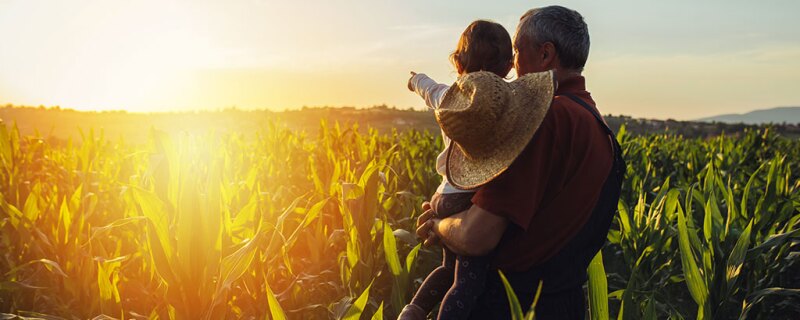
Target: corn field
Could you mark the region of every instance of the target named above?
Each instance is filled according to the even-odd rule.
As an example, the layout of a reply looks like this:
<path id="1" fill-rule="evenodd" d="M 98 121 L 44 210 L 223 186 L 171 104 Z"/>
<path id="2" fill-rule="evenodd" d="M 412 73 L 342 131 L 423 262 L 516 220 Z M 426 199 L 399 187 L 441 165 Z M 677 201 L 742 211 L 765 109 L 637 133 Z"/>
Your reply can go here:
<path id="1" fill-rule="evenodd" d="M 38 136 L 21 136 L 13 123 L 0 126 L 0 318 L 105 319 L 393 319 L 431 269 L 440 263 L 440 249 L 422 248 L 413 234 L 420 206 L 433 192 L 441 180 L 434 170 L 435 159 L 442 146 L 438 134 L 409 130 L 383 134 L 371 129 L 322 123 L 316 135 L 272 125 L 254 135 L 209 133 L 205 136 L 171 135 L 151 129 L 149 143 L 137 146 L 92 130 L 82 132 L 80 141 L 56 143 Z M 592 319 L 797 319 L 800 311 L 800 141 L 784 138 L 765 128 L 738 135 L 704 139 L 687 139 L 672 135 L 631 136 L 623 128 L 618 132 L 628 166 L 617 216 L 608 237 L 608 244 L 592 263 L 587 291 Z"/>

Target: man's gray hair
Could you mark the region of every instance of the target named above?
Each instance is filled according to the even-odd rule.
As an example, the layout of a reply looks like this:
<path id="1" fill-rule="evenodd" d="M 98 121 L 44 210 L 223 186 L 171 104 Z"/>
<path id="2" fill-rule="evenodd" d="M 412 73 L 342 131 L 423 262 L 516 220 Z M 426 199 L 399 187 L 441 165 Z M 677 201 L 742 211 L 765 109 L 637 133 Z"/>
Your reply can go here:
<path id="1" fill-rule="evenodd" d="M 588 58 L 590 43 L 588 28 L 582 16 L 576 11 L 560 6 L 549 6 L 528 10 L 521 18 L 516 31 L 515 40 L 515 46 L 519 45 L 523 38 L 528 45 L 539 45 L 549 42 L 553 43 L 563 69 L 582 71 Z"/>

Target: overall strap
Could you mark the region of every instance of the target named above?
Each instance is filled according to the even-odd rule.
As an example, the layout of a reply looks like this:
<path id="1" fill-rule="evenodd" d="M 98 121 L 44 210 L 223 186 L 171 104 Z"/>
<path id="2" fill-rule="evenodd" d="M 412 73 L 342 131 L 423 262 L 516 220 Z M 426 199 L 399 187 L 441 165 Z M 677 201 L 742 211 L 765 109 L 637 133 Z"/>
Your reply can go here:
<path id="1" fill-rule="evenodd" d="M 615 137 L 614 133 L 608 126 L 600 115 L 596 110 L 583 100 L 579 98 L 573 94 L 569 93 L 562 94 L 574 101 L 580 105 L 592 114 L 598 121 L 606 132 L 613 137 Z"/>
<path id="2" fill-rule="evenodd" d="M 615 167 L 618 163 L 618 174 L 624 175 L 624 171 L 626 166 L 625 161 L 622 154 L 622 149 L 614 133 L 606 123 L 601 116 L 596 110 L 583 100 L 573 94 L 567 93 L 562 94 L 579 104 L 593 115 L 607 134 L 611 137 L 612 143 L 612 150 L 615 156 Z"/>
<path id="3" fill-rule="evenodd" d="M 510 283 L 522 283 L 521 287 L 540 280 L 544 281 L 544 294 L 550 294 L 561 293 L 576 287 L 580 288 L 588 280 L 587 268 L 593 258 L 605 243 L 609 229 L 617 211 L 624 176 L 627 168 L 622 154 L 622 150 L 613 132 L 605 123 L 597 111 L 591 106 L 574 95 L 565 94 L 592 114 L 601 125 L 611 139 L 613 157 L 613 163 L 589 218 L 579 230 L 554 256 L 524 272 L 508 274 Z"/>

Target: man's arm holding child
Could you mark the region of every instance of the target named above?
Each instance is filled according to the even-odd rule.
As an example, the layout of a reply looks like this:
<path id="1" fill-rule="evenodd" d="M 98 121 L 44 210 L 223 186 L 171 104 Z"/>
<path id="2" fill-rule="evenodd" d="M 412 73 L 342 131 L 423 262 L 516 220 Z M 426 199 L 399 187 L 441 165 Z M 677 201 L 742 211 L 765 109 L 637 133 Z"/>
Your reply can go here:
<path id="1" fill-rule="evenodd" d="M 468 210 L 443 219 L 432 218 L 434 214 L 426 202 L 423 207 L 426 211 L 419 217 L 417 234 L 420 238 L 425 239 L 425 245 L 428 246 L 440 241 L 454 252 L 461 255 L 470 256 L 480 256 L 488 254 L 496 247 L 507 227 L 508 223 L 507 219 L 494 214 L 474 205 Z"/>

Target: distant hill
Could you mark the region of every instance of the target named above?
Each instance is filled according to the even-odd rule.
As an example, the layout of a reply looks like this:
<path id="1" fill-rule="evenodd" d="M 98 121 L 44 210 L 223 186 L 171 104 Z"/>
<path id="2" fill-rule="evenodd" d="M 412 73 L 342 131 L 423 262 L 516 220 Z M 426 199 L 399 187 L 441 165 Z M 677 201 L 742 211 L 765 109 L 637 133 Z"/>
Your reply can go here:
<path id="1" fill-rule="evenodd" d="M 742 114 L 726 114 L 699 119 L 696 121 L 711 122 L 735 123 L 754 124 L 766 124 L 770 123 L 777 124 L 788 123 L 786 124 L 800 123 L 800 107 L 779 107 L 770 109 L 757 110 Z"/>

